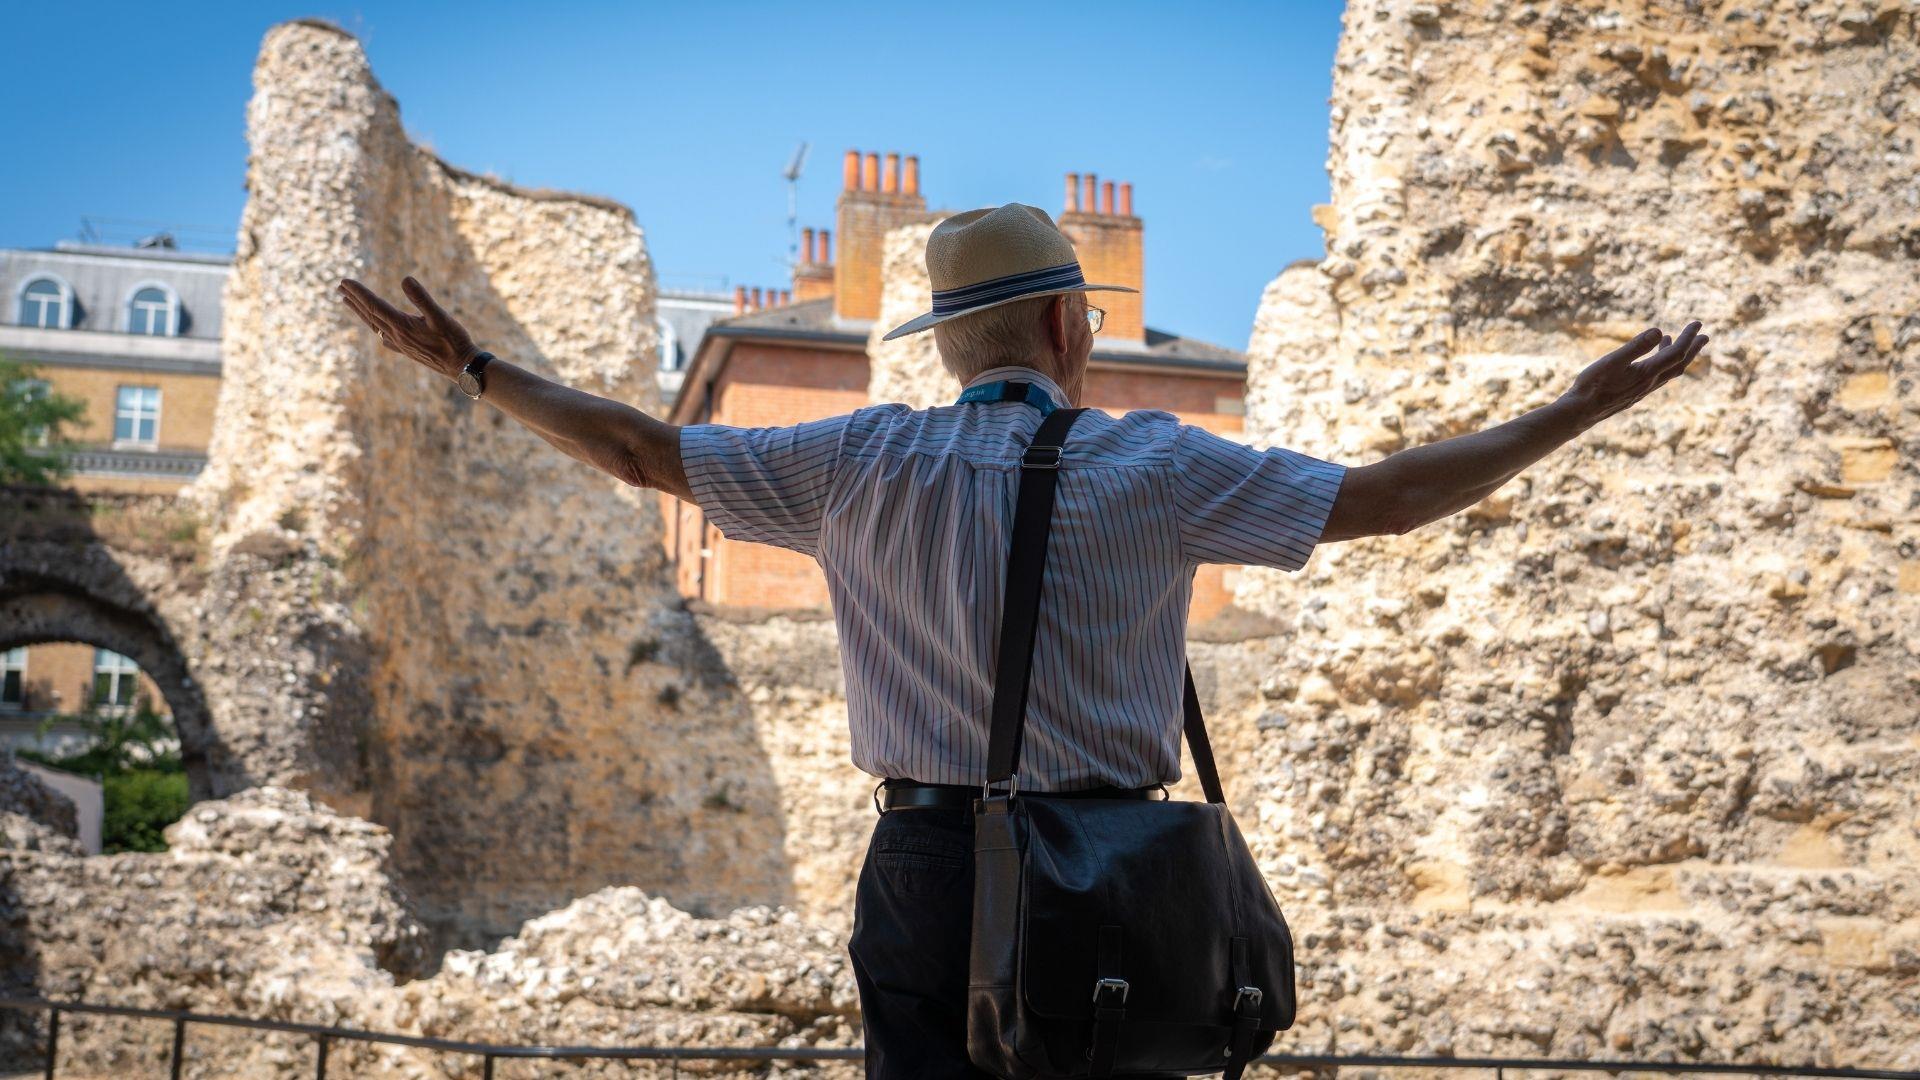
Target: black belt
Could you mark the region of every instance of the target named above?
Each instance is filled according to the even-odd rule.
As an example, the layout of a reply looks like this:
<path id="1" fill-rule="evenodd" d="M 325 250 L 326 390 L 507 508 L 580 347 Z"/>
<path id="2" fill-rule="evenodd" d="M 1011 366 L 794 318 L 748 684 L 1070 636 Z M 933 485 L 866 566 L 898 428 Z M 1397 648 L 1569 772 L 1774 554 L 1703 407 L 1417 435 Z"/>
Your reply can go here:
<path id="1" fill-rule="evenodd" d="M 929 784 L 903 779 L 887 779 L 875 788 L 875 808 L 882 813 L 895 809 L 928 808 L 969 808 L 983 793 L 980 785 Z M 1138 788 L 1124 788 L 1109 786 L 1067 791 L 1020 792 L 1021 797 L 1070 798 L 1153 799 L 1158 792 L 1161 797 L 1170 797 L 1164 784 Z"/>

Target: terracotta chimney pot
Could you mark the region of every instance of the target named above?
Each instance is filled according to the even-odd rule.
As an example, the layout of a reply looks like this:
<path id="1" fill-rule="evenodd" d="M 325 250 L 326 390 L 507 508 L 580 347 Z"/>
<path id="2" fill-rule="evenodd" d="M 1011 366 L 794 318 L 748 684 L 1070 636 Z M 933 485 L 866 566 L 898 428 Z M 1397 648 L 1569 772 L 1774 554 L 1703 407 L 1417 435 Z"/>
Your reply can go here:
<path id="1" fill-rule="evenodd" d="M 734 291 L 734 314 L 737 315 L 744 313 L 746 309 L 746 288 L 742 285 L 736 285 Z"/>
<path id="2" fill-rule="evenodd" d="M 1132 185 L 1129 181 L 1120 185 L 1119 204 L 1119 213 L 1124 216 L 1132 216 Z"/>
<path id="3" fill-rule="evenodd" d="M 850 148 L 845 154 L 843 166 L 843 190 L 855 190 L 858 185 L 859 161 L 859 151 Z"/>
<path id="4" fill-rule="evenodd" d="M 899 161 L 900 155 L 896 152 L 888 152 L 885 157 L 884 169 L 882 175 L 882 192 L 895 195 L 899 190 Z"/>
<path id="5" fill-rule="evenodd" d="M 1065 173 L 1065 189 L 1064 208 L 1065 212 L 1075 212 L 1079 209 L 1078 195 L 1079 173 Z"/>
<path id="6" fill-rule="evenodd" d="M 1081 200 L 1083 211 L 1090 214 L 1096 212 L 1096 175 L 1090 172 L 1083 175 L 1082 180 L 1082 195 Z"/>
<path id="7" fill-rule="evenodd" d="M 879 156 L 877 152 L 868 152 L 864 157 L 861 181 L 861 189 L 870 192 L 878 190 L 879 184 L 878 176 L 879 166 Z"/>
<path id="8" fill-rule="evenodd" d="M 1102 186 L 1101 190 L 1100 213 L 1104 215 L 1112 215 L 1114 211 L 1113 203 L 1114 197 L 1114 181 L 1105 181 Z"/>
<path id="9" fill-rule="evenodd" d="M 904 160 L 904 171 L 903 182 L 905 194 L 912 196 L 919 196 L 919 165 L 917 155 L 908 155 Z"/>

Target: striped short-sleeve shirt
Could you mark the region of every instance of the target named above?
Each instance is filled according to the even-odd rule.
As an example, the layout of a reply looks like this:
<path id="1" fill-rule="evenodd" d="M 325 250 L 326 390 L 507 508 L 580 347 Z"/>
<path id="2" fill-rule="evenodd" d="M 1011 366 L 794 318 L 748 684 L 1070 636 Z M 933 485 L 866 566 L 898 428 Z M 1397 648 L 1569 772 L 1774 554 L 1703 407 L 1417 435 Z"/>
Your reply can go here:
<path id="1" fill-rule="evenodd" d="M 873 776 L 976 785 L 984 780 L 999 623 L 1022 453 L 1043 417 L 1024 401 L 958 403 L 920 410 L 884 403 L 826 419 L 770 428 L 698 423 L 681 428 L 680 448 L 691 491 L 705 515 L 730 539 L 771 544 L 813 556 L 824 570 L 840 642 L 854 765 Z M 1256 564 L 1298 571 L 1318 540 L 1344 476 L 1345 466 L 1281 447 L 1255 449 L 1182 422 L 1166 410 L 1136 410 L 1119 417 L 1091 409 L 1074 425 L 1060 466 L 1018 780 L 1024 790 L 1063 790 L 1107 784 L 1136 787 L 1179 780 L 1186 623 L 1195 569 L 1202 563 Z M 1062 408 L 1069 402 L 1056 384 L 1031 368 L 1003 367 L 983 372 L 967 385 L 1012 378 L 1036 383 Z"/>

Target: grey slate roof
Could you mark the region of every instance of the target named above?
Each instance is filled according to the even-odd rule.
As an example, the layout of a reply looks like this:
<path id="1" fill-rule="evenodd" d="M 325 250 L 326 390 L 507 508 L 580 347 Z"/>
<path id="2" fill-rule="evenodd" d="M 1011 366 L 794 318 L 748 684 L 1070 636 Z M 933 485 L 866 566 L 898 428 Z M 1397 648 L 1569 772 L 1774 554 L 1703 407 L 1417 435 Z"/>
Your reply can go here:
<path id="1" fill-rule="evenodd" d="M 127 303 L 137 286 L 150 282 L 163 282 L 179 296 L 181 313 L 180 337 L 218 341 L 221 329 L 221 296 L 232 257 L 158 249 L 85 245 L 63 242 L 51 250 L 0 249 L 0 324 L 11 325 L 19 323 L 19 293 L 30 279 L 49 274 L 65 281 L 73 290 L 74 314 L 69 329 L 119 333 L 127 332 Z"/>
<path id="2" fill-rule="evenodd" d="M 663 354 L 660 359 L 662 370 L 683 370 L 692 359 L 707 328 L 718 319 L 731 316 L 733 308 L 732 296 L 724 293 L 662 288 L 656 296 L 656 315 L 662 325 L 661 342 Z"/>

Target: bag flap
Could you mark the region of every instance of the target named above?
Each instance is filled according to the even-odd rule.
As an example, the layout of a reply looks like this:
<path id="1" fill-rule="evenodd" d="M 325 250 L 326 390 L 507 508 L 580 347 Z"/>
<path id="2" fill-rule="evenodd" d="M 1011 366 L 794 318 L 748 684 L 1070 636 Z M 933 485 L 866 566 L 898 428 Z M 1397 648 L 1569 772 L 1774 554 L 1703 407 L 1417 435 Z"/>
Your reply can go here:
<path id="1" fill-rule="evenodd" d="M 1238 985 L 1231 964 L 1232 938 L 1247 938 L 1253 983 L 1262 989 L 1261 1030 L 1280 1030 L 1292 1025 L 1294 1009 L 1294 969 L 1290 934 L 1276 902 L 1225 806 L 1204 801 L 1015 798 L 1025 828 L 1021 965 L 1027 1006 L 1040 1016 L 1091 1019 L 1101 925 L 1121 926 L 1121 977 L 1129 982 L 1125 1006 L 1129 1019 L 1229 1027 Z"/>

